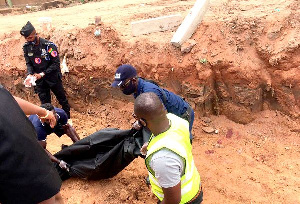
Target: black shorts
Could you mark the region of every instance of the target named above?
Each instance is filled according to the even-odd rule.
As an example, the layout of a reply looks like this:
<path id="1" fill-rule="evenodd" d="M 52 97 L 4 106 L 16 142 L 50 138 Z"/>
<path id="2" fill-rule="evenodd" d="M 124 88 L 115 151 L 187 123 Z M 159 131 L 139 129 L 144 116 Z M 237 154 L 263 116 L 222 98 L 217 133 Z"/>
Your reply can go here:
<path id="1" fill-rule="evenodd" d="M 61 181 L 59 176 L 48 156 L 37 141 L 37 137 L 33 126 L 9 92 L 0 86 L 0 203 L 5 204 L 35 204 L 52 197 L 60 191 Z"/>

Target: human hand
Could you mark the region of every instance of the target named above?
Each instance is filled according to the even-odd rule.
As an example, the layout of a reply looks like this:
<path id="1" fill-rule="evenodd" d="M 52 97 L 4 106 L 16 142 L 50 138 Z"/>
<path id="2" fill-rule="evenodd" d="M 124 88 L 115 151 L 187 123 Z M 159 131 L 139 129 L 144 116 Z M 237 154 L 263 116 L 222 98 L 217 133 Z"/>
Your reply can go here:
<path id="1" fill-rule="evenodd" d="M 29 87 L 37 85 L 35 84 L 36 78 L 34 75 L 28 75 L 24 81 L 24 82 L 25 87 Z"/>
<path id="2" fill-rule="evenodd" d="M 66 161 L 60 160 L 59 164 L 60 168 L 64 169 L 69 172 L 69 167 L 70 165 L 65 162 Z"/>
<path id="3" fill-rule="evenodd" d="M 42 75 L 40 74 L 35 73 L 34 76 L 34 78 L 35 76 L 37 80 L 41 79 L 42 77 Z"/>
<path id="4" fill-rule="evenodd" d="M 139 130 L 143 127 L 140 123 L 138 119 L 137 121 L 136 121 L 132 124 L 132 128 L 136 130 Z"/>
<path id="5" fill-rule="evenodd" d="M 141 148 L 140 150 L 141 154 L 145 156 L 147 153 L 148 142 L 145 142 Z"/>
<path id="6" fill-rule="evenodd" d="M 46 110 L 46 112 L 47 112 L 45 116 L 42 116 L 38 115 L 41 120 L 43 123 L 47 121 L 48 122 L 49 122 L 50 127 L 53 128 L 55 127 L 57 120 L 56 122 L 56 118 L 52 111 Z"/>
<path id="7" fill-rule="evenodd" d="M 33 75 L 28 75 L 24 81 L 25 88 L 26 87 L 31 87 L 31 77 L 33 77 Z"/>
<path id="8" fill-rule="evenodd" d="M 50 127 L 53 128 L 55 127 L 57 120 L 56 122 L 56 118 L 52 111 L 48 111 L 50 112 L 48 117 L 45 119 L 48 119 L 50 123 Z"/>

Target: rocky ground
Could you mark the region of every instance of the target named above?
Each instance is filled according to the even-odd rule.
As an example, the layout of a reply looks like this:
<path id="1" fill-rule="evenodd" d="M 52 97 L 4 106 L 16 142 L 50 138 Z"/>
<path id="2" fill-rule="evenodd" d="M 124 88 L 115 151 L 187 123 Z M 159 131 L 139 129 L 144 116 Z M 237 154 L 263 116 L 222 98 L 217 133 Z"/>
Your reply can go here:
<path id="1" fill-rule="evenodd" d="M 128 129 L 133 121 L 131 116 L 133 105 L 132 97 L 125 97 L 117 90 L 110 88 L 115 69 L 119 64 L 130 63 L 137 67 L 139 74 L 144 77 L 156 80 L 161 85 L 185 97 L 197 111 L 193 132 L 194 136 L 193 151 L 197 167 L 201 175 L 204 188 L 204 203 L 300 203 L 300 161 L 300 125 L 299 121 L 300 105 L 300 77 L 299 0 L 263 1 L 254 0 L 250 1 L 211 0 L 211 6 L 192 38 L 197 43 L 189 53 L 183 53 L 177 48 L 171 46 L 169 42 L 176 29 L 132 38 L 130 23 L 137 20 L 174 14 L 185 16 L 195 1 L 168 0 L 164 1 L 151 0 L 146 2 L 139 0 L 126 1 L 116 0 L 109 0 L 74 6 L 24 14 L 0 15 L 0 64 L 1 70 L 0 81 L 14 94 L 38 103 L 37 97 L 32 90 L 24 87 L 22 83 L 26 72 L 22 51 L 24 40 L 19 34 L 20 28 L 29 20 L 35 25 L 40 35 L 53 41 L 58 45 L 61 57 L 66 56 L 70 72 L 64 75 L 64 83 L 72 108 L 73 122 L 80 136 L 84 137 L 102 128 L 113 127 Z M 86 181 L 71 179 L 63 183 L 62 194 L 66 203 L 155 203 L 155 199 L 144 181 L 147 172 L 142 159 L 137 159 L 113 179 L 98 181 Z M 48 149 L 52 152 L 59 152 L 61 144 L 71 144 L 68 137 L 57 138 L 53 135 L 48 138 Z M 97 27 L 93 24 L 95 16 L 101 16 L 101 37 L 95 37 L 94 32 Z M 46 16 L 52 18 L 52 28 L 48 30 L 37 20 Z M 216 129 L 218 133 L 207 133 Z"/>

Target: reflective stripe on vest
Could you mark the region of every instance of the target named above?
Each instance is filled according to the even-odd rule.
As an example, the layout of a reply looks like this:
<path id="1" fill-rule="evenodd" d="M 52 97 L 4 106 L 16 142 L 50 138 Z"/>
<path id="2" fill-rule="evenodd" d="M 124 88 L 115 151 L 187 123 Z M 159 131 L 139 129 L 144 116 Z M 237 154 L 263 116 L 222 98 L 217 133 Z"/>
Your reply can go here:
<path id="1" fill-rule="evenodd" d="M 174 114 L 168 113 L 167 116 L 171 122 L 171 126 L 169 130 L 154 137 L 149 143 L 147 150 L 147 155 L 145 161 L 147 169 L 148 169 L 149 177 L 153 193 L 162 201 L 164 197 L 162 189 L 157 180 L 153 171 L 150 166 L 150 162 L 152 157 L 154 153 L 164 148 L 165 148 L 177 154 L 183 159 L 184 163 L 184 173 L 181 178 L 181 199 L 180 203 L 186 203 L 192 199 L 198 193 L 200 185 L 200 176 L 194 163 L 192 152 L 192 147 L 190 143 L 189 132 L 189 125 L 187 121 L 178 117 Z"/>

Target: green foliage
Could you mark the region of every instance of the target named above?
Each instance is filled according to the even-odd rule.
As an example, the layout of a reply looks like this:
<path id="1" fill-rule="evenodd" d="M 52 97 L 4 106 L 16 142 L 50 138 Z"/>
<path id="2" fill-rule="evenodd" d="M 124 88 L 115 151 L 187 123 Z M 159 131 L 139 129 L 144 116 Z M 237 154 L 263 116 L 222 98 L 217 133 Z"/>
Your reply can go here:
<path id="1" fill-rule="evenodd" d="M 199 59 L 199 62 L 202 64 L 206 64 L 208 62 L 206 58 L 201 58 L 203 59 Z"/>

